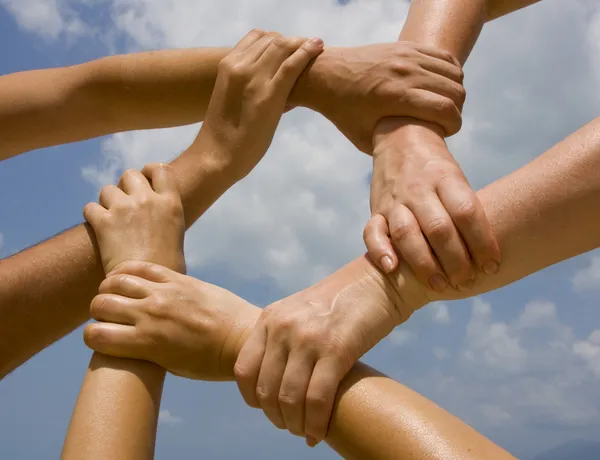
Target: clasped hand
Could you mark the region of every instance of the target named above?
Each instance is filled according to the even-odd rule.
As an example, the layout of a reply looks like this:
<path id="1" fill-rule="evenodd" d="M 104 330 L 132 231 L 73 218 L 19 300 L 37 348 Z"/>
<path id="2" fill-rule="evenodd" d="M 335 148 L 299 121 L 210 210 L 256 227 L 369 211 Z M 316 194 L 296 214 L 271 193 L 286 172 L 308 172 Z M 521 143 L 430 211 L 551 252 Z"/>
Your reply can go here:
<path id="1" fill-rule="evenodd" d="M 118 214 L 118 207 L 107 215 L 97 204 L 86 207 L 86 217 L 96 231 L 107 276 L 91 306 L 91 316 L 100 322 L 86 326 L 85 341 L 93 349 L 110 355 L 151 360 L 180 376 L 210 380 L 236 379 L 246 403 L 263 409 L 274 425 L 306 438 L 310 446 L 324 440 L 338 385 L 355 361 L 411 314 L 392 283 L 366 257 L 357 266 L 352 264 L 314 287 L 275 303 L 262 312 L 229 292 L 159 266 L 143 262 L 145 253 L 170 244 L 169 254 L 181 253 L 184 220 L 153 219 L 152 226 L 164 227 L 166 233 L 156 232 L 158 239 L 150 239 L 132 219 L 122 218 L 120 226 L 112 225 L 113 232 L 103 231 L 103 225 Z M 373 67 L 367 64 L 375 58 L 357 52 L 336 61 L 335 52 L 322 58 L 331 64 L 356 61 L 351 70 L 337 67 L 338 83 L 327 98 L 316 98 L 315 108 L 329 118 L 361 150 L 372 153 L 372 136 L 382 118 L 392 116 L 416 117 L 440 125 L 443 134 L 454 134 L 460 127 L 460 112 L 464 98 L 460 65 L 446 53 L 405 43 L 364 47 L 378 59 Z M 209 155 L 219 154 L 234 158 L 245 175 L 258 163 L 268 148 L 292 90 L 310 62 L 323 51 L 322 42 L 251 31 L 222 62 L 206 117 L 195 143 Z M 366 242 L 378 266 L 395 241 L 388 240 L 388 226 L 396 236 L 395 221 L 390 221 L 393 206 L 379 204 L 390 189 L 378 187 L 373 212 L 389 222 L 377 227 L 378 237 Z M 127 235 L 128 240 L 139 242 L 122 256 L 105 240 L 111 235 Z M 100 198 L 106 203 L 125 190 L 134 175 L 129 171 L 118 188 L 106 188 Z M 156 258 L 152 258 L 177 271 L 185 261 Z M 419 249 L 434 257 L 427 241 Z M 432 275 L 416 272 L 426 284 Z M 374 189 L 381 175 L 378 168 L 374 177 Z M 347 104 L 354 104 L 352 117 L 348 115 Z M 357 85 L 348 85 L 348 71 Z M 403 255 L 406 245 L 395 246 Z"/>

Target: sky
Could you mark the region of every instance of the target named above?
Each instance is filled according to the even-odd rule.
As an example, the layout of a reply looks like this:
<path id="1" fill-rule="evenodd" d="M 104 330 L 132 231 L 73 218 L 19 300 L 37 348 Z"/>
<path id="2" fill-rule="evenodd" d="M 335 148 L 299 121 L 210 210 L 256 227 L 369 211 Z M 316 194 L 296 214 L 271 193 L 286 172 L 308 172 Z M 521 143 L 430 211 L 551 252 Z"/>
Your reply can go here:
<path id="1" fill-rule="evenodd" d="M 600 424 L 600 312 L 597 299 L 600 292 L 600 253 L 592 253 L 564 262 L 503 289 L 470 300 L 433 304 L 418 312 L 367 355 L 365 361 L 435 401 L 519 457 L 525 458 L 574 438 L 596 439 Z M 370 161 L 318 114 L 299 109 L 284 118 L 268 156 L 245 180 L 231 189 L 186 235 L 186 255 L 192 275 L 224 287 L 261 306 L 306 287 L 362 253 L 362 228 L 368 217 Z M 593 0 L 545 0 L 536 5 L 487 25 L 465 68 L 467 96 L 463 131 L 448 142 L 475 189 L 515 170 L 597 116 L 600 108 L 600 5 Z M 409 5 L 401 0 L 306 0 L 299 2 L 224 0 L 0 0 L 0 73 L 74 64 L 115 53 L 175 47 L 232 45 L 253 26 L 294 35 L 321 36 L 329 47 L 395 41 Z M 0 164 L 0 257 L 12 254 L 80 222 L 83 205 L 95 199 L 101 186 L 116 180 L 123 167 L 140 167 L 149 161 L 173 159 L 193 138 L 199 126 L 129 133 L 28 153 Z M 233 384 L 202 383 L 169 377 L 165 387 L 156 451 L 157 460 L 199 458 L 241 458 L 334 459 L 338 456 L 325 445 L 309 451 L 300 439 L 271 427 L 261 412 L 246 407 Z M 80 329 L 40 354 L 0 382 L 0 459 L 57 458 L 91 352 L 83 344 Z"/>

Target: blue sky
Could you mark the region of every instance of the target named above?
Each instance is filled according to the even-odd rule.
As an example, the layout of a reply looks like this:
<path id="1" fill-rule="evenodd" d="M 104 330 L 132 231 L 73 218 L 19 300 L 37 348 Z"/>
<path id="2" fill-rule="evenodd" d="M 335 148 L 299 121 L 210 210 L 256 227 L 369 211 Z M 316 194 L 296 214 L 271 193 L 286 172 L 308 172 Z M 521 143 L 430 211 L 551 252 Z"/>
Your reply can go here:
<path id="1" fill-rule="evenodd" d="M 600 340 L 591 333 L 600 327 L 597 296 L 600 283 L 600 263 L 591 254 L 570 260 L 479 299 L 440 304 L 425 308 L 368 354 L 366 361 L 424 394 L 467 421 L 518 456 L 526 457 L 572 438 L 595 439 L 600 428 L 600 398 L 595 390 L 600 378 Z M 368 163 L 326 123 L 315 116 L 301 111 L 282 124 L 281 132 L 263 165 L 230 193 L 191 231 L 186 245 L 193 275 L 225 287 L 261 306 L 306 286 L 361 253 L 360 228 L 366 217 Z M 465 131 L 450 144 L 474 186 L 480 186 L 518 167 L 598 114 L 597 85 L 600 79 L 590 38 L 598 35 L 600 17 L 592 2 L 545 0 L 542 5 L 487 27 L 466 69 L 469 101 L 465 110 Z M 78 63 L 113 52 L 165 47 L 231 44 L 251 26 L 273 27 L 285 32 L 321 35 L 338 45 L 392 40 L 401 26 L 406 4 L 383 0 L 374 7 L 360 1 L 337 6 L 309 0 L 302 6 L 274 6 L 277 2 L 264 0 L 251 12 L 244 9 L 244 1 L 229 0 L 224 7 L 210 2 L 183 2 L 171 12 L 164 2 L 148 0 L 90 0 L 84 10 L 71 0 L 17 2 L 0 0 L 0 73 Z M 96 198 L 107 156 L 116 154 L 122 166 L 139 166 L 153 158 L 170 158 L 187 143 L 197 127 L 176 130 L 134 133 L 28 153 L 0 164 L 0 255 L 5 256 L 51 236 L 81 221 L 83 204 Z M 158 435 L 156 459 L 219 458 L 337 458 L 325 445 L 309 452 L 301 440 L 271 428 L 261 413 L 245 407 L 233 384 L 212 384 L 168 378 L 162 406 L 165 411 Z M 26 460 L 57 457 L 90 354 L 77 330 L 0 382 L 0 458 Z M 231 31 L 211 25 L 235 5 L 249 18 L 232 23 Z M 33 14 L 41 2 L 55 9 L 59 21 L 51 27 Z M 344 177 L 356 178 L 354 184 L 330 179 L 331 161 L 343 160 Z M 552 32 L 564 24 L 566 38 L 559 39 Z M 282 252 L 289 263 L 275 264 Z M 259 204 L 250 206 L 245 200 L 249 195 Z M 92 173 L 85 176 L 81 171 L 92 166 Z M 67 24 L 79 23 L 75 32 Z"/>

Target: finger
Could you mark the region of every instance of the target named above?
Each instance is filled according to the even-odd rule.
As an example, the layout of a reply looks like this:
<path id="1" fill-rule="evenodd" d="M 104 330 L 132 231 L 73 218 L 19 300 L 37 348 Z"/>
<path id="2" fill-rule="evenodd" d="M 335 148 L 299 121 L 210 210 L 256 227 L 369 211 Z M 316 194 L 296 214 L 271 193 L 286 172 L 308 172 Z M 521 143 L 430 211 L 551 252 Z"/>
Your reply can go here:
<path id="1" fill-rule="evenodd" d="M 425 199 L 416 200 L 408 206 L 416 218 L 422 231 L 451 284 L 455 286 L 464 286 L 474 277 L 474 273 L 468 252 L 456 227 L 435 191 L 431 191 Z"/>
<path id="2" fill-rule="evenodd" d="M 478 268 L 488 275 L 492 275 L 498 272 L 501 257 L 500 250 L 491 225 L 477 196 L 465 180 L 448 180 L 436 190 L 440 199 L 459 231 L 467 247 L 471 257 Z"/>
<path id="3" fill-rule="evenodd" d="M 133 260 L 131 261 L 127 261 L 117 266 L 114 270 L 109 273 L 109 276 L 121 274 L 132 275 L 157 283 L 164 283 L 170 281 L 179 274 L 166 267 L 148 262 Z"/>
<path id="4" fill-rule="evenodd" d="M 466 97 L 466 91 L 462 85 L 451 80 L 434 72 L 424 70 L 423 75 L 416 84 L 418 88 L 443 96 L 452 100 L 458 109 L 462 111 Z"/>
<path id="5" fill-rule="evenodd" d="M 279 403 L 279 395 L 282 381 L 288 359 L 288 350 L 279 342 L 267 339 L 267 346 L 257 382 L 256 391 L 256 397 L 267 418 L 279 429 L 285 429 L 286 426 Z"/>
<path id="6" fill-rule="evenodd" d="M 405 205 L 401 205 L 394 208 L 393 212 L 388 215 L 388 222 L 391 238 L 399 253 L 406 262 L 420 282 L 425 285 L 428 285 L 437 292 L 444 292 L 448 287 L 443 271 L 422 232 L 417 220 L 411 211 Z"/>
<path id="7" fill-rule="evenodd" d="M 338 386 L 344 377 L 346 372 L 341 368 L 338 362 L 335 358 L 322 358 L 316 364 L 310 382 L 307 393 L 306 406 L 306 417 L 305 430 L 307 438 L 312 438 L 315 442 L 310 444 L 316 444 L 324 440 L 327 434 L 329 423 L 332 413 Z"/>
<path id="8" fill-rule="evenodd" d="M 257 63 L 260 58 L 271 44 L 274 40 L 281 36 L 281 34 L 274 32 L 269 32 L 264 35 L 257 40 L 253 43 L 244 51 L 243 55 L 243 61 L 247 63 Z"/>
<path id="9" fill-rule="evenodd" d="M 144 175 L 150 183 L 153 190 L 159 194 L 176 196 L 180 198 L 179 186 L 175 174 L 170 165 L 163 163 L 152 163 L 145 166 L 142 170 L 142 175 Z"/>
<path id="10" fill-rule="evenodd" d="M 91 203 L 86 204 L 83 210 L 83 215 L 85 220 L 94 228 L 99 228 L 103 221 L 106 217 L 106 209 L 99 204 L 94 202 L 89 202 Z"/>
<path id="11" fill-rule="evenodd" d="M 460 111 L 452 99 L 423 89 L 409 89 L 400 100 L 399 109 L 401 105 L 404 116 L 409 116 L 424 121 L 438 124 L 445 130 L 447 137 L 456 134 L 460 129 L 462 125 L 462 117 Z"/>
<path id="12" fill-rule="evenodd" d="M 392 243 L 390 239 L 387 221 L 381 214 L 374 214 L 367 223 L 363 231 L 363 238 L 367 248 L 369 257 L 377 267 L 385 273 L 391 273 L 397 268 L 398 260 Z"/>
<path id="13" fill-rule="evenodd" d="M 141 359 L 146 359 L 146 352 L 145 348 L 139 339 L 136 328 L 133 326 L 109 323 L 91 323 L 86 326 L 84 330 L 84 342 L 88 347 L 97 352 L 112 356 L 119 357 Z"/>
<path id="14" fill-rule="evenodd" d="M 100 294 L 95 296 L 90 305 L 90 316 L 97 321 L 122 324 L 125 325 L 135 325 L 137 319 L 136 310 L 136 303 L 141 302 L 137 299 L 133 299 L 114 294 Z"/>
<path id="15" fill-rule="evenodd" d="M 421 68 L 447 78 L 458 84 L 462 85 L 464 80 L 464 73 L 462 67 L 458 64 L 441 59 L 433 59 L 428 56 L 424 56 L 418 61 Z"/>
<path id="16" fill-rule="evenodd" d="M 237 45 L 233 48 L 232 52 L 243 52 L 250 46 L 255 42 L 266 34 L 265 30 L 257 29 L 253 29 L 240 40 Z"/>
<path id="17" fill-rule="evenodd" d="M 459 68 L 462 68 L 460 61 L 451 53 L 445 50 L 438 48 L 434 46 L 422 44 L 415 44 L 415 49 L 421 53 L 449 63 Z"/>
<path id="18" fill-rule="evenodd" d="M 305 436 L 305 405 L 307 392 L 312 374 L 316 361 L 315 356 L 305 351 L 297 351 L 293 350 L 290 354 L 286 368 L 282 379 L 282 383 L 279 393 L 279 403 L 284 421 L 287 428 L 292 434 L 299 436 Z"/>
<path id="19" fill-rule="evenodd" d="M 107 276 L 105 280 L 99 285 L 99 294 L 115 294 L 137 299 L 141 299 L 150 296 L 153 290 L 153 283 L 137 276 L 129 275 L 120 274 Z"/>
<path id="20" fill-rule="evenodd" d="M 276 88 L 279 88 L 287 97 L 296 83 L 298 79 L 311 61 L 323 51 L 324 47 L 323 41 L 317 37 L 312 39 L 307 40 L 282 63 L 272 81 Z"/>
<path id="21" fill-rule="evenodd" d="M 272 78 L 277 72 L 286 59 L 290 57 L 294 52 L 298 50 L 307 39 L 299 37 L 286 37 L 282 35 L 272 40 L 267 48 L 258 60 L 256 65 L 267 72 Z"/>
<path id="22" fill-rule="evenodd" d="M 133 169 L 129 169 L 124 171 L 119 181 L 118 186 L 121 189 L 128 195 L 141 194 L 148 194 L 152 192 L 152 189 L 146 178 L 138 171 Z"/>
<path id="23" fill-rule="evenodd" d="M 99 204 L 106 209 L 110 209 L 115 204 L 124 200 L 127 198 L 126 194 L 122 190 L 117 187 L 113 185 L 108 185 L 103 187 L 100 193 L 99 198 Z"/>
<path id="24" fill-rule="evenodd" d="M 267 335 L 265 327 L 259 321 L 240 351 L 238 358 L 234 366 L 234 374 L 239 389 L 245 402 L 251 407 L 257 408 L 261 407 L 256 395 L 256 388 L 262 362 L 265 354 Z"/>

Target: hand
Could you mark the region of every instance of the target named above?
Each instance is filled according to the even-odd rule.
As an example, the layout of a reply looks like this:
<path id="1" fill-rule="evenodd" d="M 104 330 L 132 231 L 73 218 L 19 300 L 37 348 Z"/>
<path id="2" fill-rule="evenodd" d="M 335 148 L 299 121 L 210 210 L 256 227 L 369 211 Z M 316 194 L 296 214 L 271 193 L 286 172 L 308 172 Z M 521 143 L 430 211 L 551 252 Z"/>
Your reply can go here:
<path id="1" fill-rule="evenodd" d="M 376 125 L 382 118 L 392 116 L 407 116 L 441 125 L 448 136 L 457 133 L 461 126 L 461 112 L 465 97 L 463 83 L 463 72 L 459 62 L 448 52 L 433 47 L 407 42 L 396 42 L 351 48 L 327 48 L 315 61 L 310 70 L 301 77 L 291 97 L 291 103 L 305 106 L 321 113 L 327 118 L 360 150 L 368 154 L 373 153 L 373 135 Z"/>
<path id="2" fill-rule="evenodd" d="M 220 381 L 233 379 L 233 366 L 245 337 L 254 325 L 260 313 L 259 309 L 224 289 L 178 273 L 159 265 L 136 261 L 131 261 L 120 265 L 100 286 L 99 293 L 91 302 L 91 317 L 99 322 L 87 325 L 84 332 L 85 343 L 95 351 L 112 356 L 141 359 L 154 362 L 176 375 L 194 379 Z"/>
<path id="3" fill-rule="evenodd" d="M 196 141 L 207 151 L 217 151 L 226 156 L 230 156 L 243 175 L 248 174 L 261 159 L 269 147 L 280 119 L 286 107 L 288 97 L 297 79 L 312 59 L 323 51 L 323 43 L 320 39 L 288 38 L 275 33 L 253 30 L 241 40 L 228 56 L 220 62 L 216 81 L 205 119 Z"/>
<path id="4" fill-rule="evenodd" d="M 147 166 L 140 172 L 133 170 L 126 170 L 121 177 L 118 187 L 111 185 L 104 187 L 100 192 L 99 203 L 88 203 L 84 209 L 84 216 L 93 229 L 96 236 L 105 273 L 108 274 L 124 261 L 131 260 L 153 261 L 185 272 L 185 263 L 183 248 L 185 226 L 183 209 L 177 183 L 170 167 L 164 164 L 152 164 Z"/>
<path id="5" fill-rule="evenodd" d="M 253 331 L 241 350 L 234 369 L 239 388 L 247 404 L 262 409 L 274 425 L 282 429 L 286 428 L 295 435 L 307 437 L 307 443 L 312 446 L 325 438 L 338 386 L 346 374 L 360 357 L 410 315 L 402 311 L 398 297 L 386 278 L 364 257 L 345 267 L 314 286 L 275 303 L 264 309 Z"/>
<path id="6" fill-rule="evenodd" d="M 371 205 L 372 217 L 365 228 L 364 237 L 371 259 L 386 273 L 392 272 L 399 265 L 394 246 L 420 282 L 439 293 L 445 292 L 449 284 L 456 288 L 468 289 L 475 276 L 475 269 L 479 269 L 488 274 L 496 274 L 500 260 L 500 250 L 482 206 L 475 193 L 469 185 L 461 169 L 448 150 L 440 132 L 435 132 L 435 126 L 420 124 L 413 120 L 409 122 L 396 119 L 386 119 L 379 124 L 375 136 L 376 147 L 371 190 Z"/>

